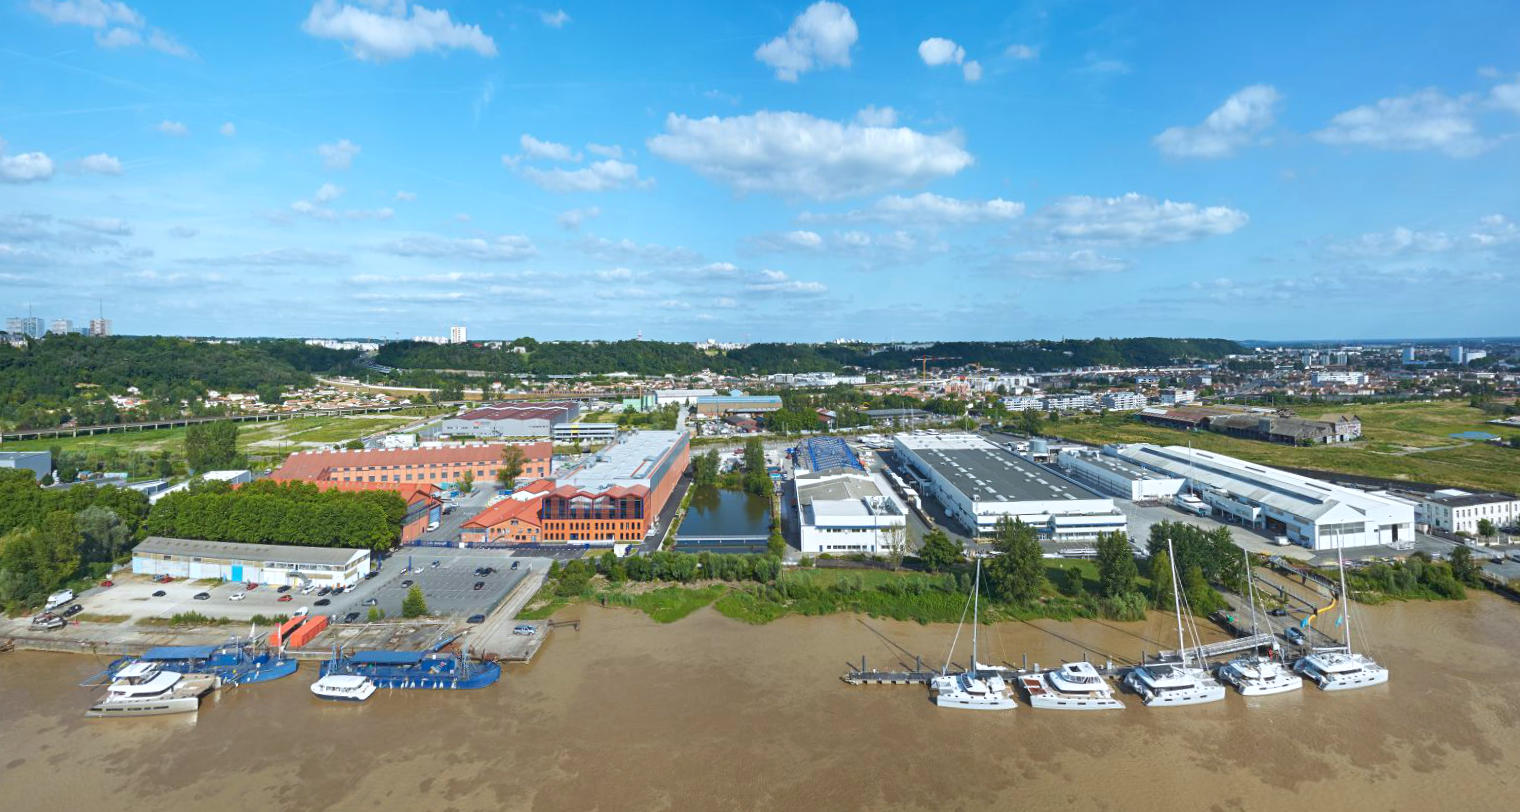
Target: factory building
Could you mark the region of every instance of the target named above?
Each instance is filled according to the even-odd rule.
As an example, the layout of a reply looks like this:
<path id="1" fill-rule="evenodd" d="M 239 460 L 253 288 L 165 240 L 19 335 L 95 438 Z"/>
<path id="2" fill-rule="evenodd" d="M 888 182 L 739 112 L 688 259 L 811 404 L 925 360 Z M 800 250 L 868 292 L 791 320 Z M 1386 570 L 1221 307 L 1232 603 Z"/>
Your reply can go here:
<path id="1" fill-rule="evenodd" d="M 695 403 L 699 398 L 715 396 L 717 391 L 713 389 L 670 389 L 668 390 L 656 390 L 654 394 L 656 407 L 662 407 L 673 403 L 683 406 L 689 406 Z"/>
<path id="2" fill-rule="evenodd" d="M 798 474 L 794 481 L 800 551 L 809 554 L 888 554 L 893 545 L 906 543 L 906 510 L 876 478 L 859 469 L 847 467 L 832 467 Z"/>
<path id="3" fill-rule="evenodd" d="M 163 575 L 194 579 L 216 579 L 276 586 L 314 584 L 318 586 L 353 586 L 370 571 L 370 550 L 361 549 L 237 543 L 150 536 L 132 550 L 132 573 L 152 576 Z"/>
<path id="4" fill-rule="evenodd" d="M 698 414 L 721 417 L 733 414 L 749 414 L 779 411 L 782 407 L 781 397 L 774 395 L 752 395 L 732 394 L 721 396 L 717 395 L 701 397 L 696 400 Z"/>
<path id="5" fill-rule="evenodd" d="M 1316 550 L 1375 545 L 1401 546 L 1414 541 L 1414 506 L 1407 502 L 1314 479 L 1222 455 L 1183 447 L 1138 444 L 1114 446 L 1114 454 L 1120 459 L 1149 470 L 1186 480 L 1188 490 L 1198 495 L 1214 515 L 1274 535 L 1285 535 L 1291 542 Z"/>
<path id="6" fill-rule="evenodd" d="M 616 439 L 619 428 L 616 423 L 597 423 L 581 422 L 579 423 L 557 424 L 551 430 L 551 439 L 556 443 L 595 442 L 609 442 Z"/>
<path id="7" fill-rule="evenodd" d="M 1054 475 L 974 434 L 923 435 L 902 433 L 894 436 L 895 452 L 921 480 L 921 490 L 934 495 L 948 514 L 977 535 L 990 535 L 1001 517 L 1014 518 L 1034 527 L 1043 537 L 1058 541 L 1096 538 L 1097 533 L 1127 530 L 1124 515 L 1117 510 L 1111 498 L 1104 497 Z"/>
<path id="8" fill-rule="evenodd" d="M 476 482 L 495 480 L 505 444 L 501 443 L 472 443 L 463 445 L 436 447 L 297 452 L 291 455 L 269 477 L 276 480 L 401 483 L 428 483 L 440 486 L 448 486 L 458 482 L 468 470 Z M 552 472 L 552 444 L 548 442 L 520 444 L 525 458 L 520 478 L 543 478 Z"/>
<path id="9" fill-rule="evenodd" d="M 580 405 L 572 400 L 529 404 L 500 404 L 472 409 L 442 421 L 439 430 L 441 434 L 452 436 L 491 437 L 550 437 L 555 427 L 572 423 L 579 416 Z"/>
<path id="10" fill-rule="evenodd" d="M 1086 453 L 1064 449 L 1057 455 L 1056 463 L 1071 478 L 1095 491 L 1112 495 L 1137 502 L 1157 502 L 1170 501 L 1184 490 L 1184 479 L 1155 472 L 1125 461 L 1109 454 Z"/>
<path id="11" fill-rule="evenodd" d="M 36 480 L 40 480 L 52 472 L 52 459 L 50 451 L 8 451 L 0 453 L 0 469 L 23 469 L 30 470 Z"/>

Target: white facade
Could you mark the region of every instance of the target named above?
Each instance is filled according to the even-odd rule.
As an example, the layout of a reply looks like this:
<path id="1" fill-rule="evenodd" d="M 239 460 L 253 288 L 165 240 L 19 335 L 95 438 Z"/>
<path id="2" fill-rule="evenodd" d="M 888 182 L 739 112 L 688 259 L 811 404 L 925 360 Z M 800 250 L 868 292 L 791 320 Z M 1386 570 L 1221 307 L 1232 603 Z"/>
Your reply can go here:
<path id="1" fill-rule="evenodd" d="M 1312 383 L 1317 386 L 1332 385 L 1340 385 L 1357 386 L 1365 384 L 1367 380 L 1366 373 L 1354 371 L 1322 371 L 1314 373 Z"/>
<path id="2" fill-rule="evenodd" d="M 1068 394 L 1064 395 L 1049 395 L 1044 398 L 1044 408 L 1048 411 L 1075 410 L 1094 408 L 1097 404 L 1096 398 L 1089 394 Z"/>
<path id="3" fill-rule="evenodd" d="M 1148 398 L 1144 395 L 1134 392 L 1110 392 L 1102 395 L 1099 400 L 1099 404 L 1106 409 L 1119 411 L 1144 409 L 1148 403 Z"/>
<path id="4" fill-rule="evenodd" d="M 146 575 L 168 575 L 173 577 L 246 582 L 276 586 L 312 583 L 320 586 L 355 585 L 370 569 L 370 551 L 358 549 L 251 544 L 157 537 L 149 537 L 134 548 L 132 555 L 132 573 Z"/>
<path id="5" fill-rule="evenodd" d="M 467 326 L 459 325 L 457 326 L 451 326 L 450 330 L 449 343 L 458 344 L 467 342 Z"/>
<path id="6" fill-rule="evenodd" d="M 1074 480 L 1101 493 L 1108 493 L 1133 501 L 1169 501 L 1184 490 L 1185 482 L 1182 478 L 1152 472 L 1108 455 L 1063 451 L 1057 455 L 1057 465 Z"/>
<path id="7" fill-rule="evenodd" d="M 1091 492 L 1006 451 L 979 436 L 968 434 L 921 435 L 899 434 L 894 436 L 894 451 L 921 477 L 922 489 L 934 495 L 948 514 L 978 535 L 992 534 L 998 521 L 1006 516 L 1035 527 L 1042 536 L 1055 540 L 1093 539 L 1099 532 L 1126 531 L 1126 517 L 1116 509 L 1112 499 Z"/>
<path id="8" fill-rule="evenodd" d="M 1037 396 L 1027 396 L 1021 396 L 1005 397 L 1001 399 L 1003 404 L 1009 411 L 1038 411 L 1044 409 L 1044 399 Z"/>
<path id="9" fill-rule="evenodd" d="M 1420 502 L 1423 519 L 1433 527 L 1452 533 L 1464 533 L 1477 536 L 1479 522 L 1487 518 L 1497 528 L 1505 528 L 1520 523 L 1520 499 L 1514 495 L 1494 492 L 1472 493 L 1455 489 L 1447 489 L 1433 492 Z"/>
<path id="10" fill-rule="evenodd" d="M 890 553 L 892 544 L 906 544 L 906 511 L 903 505 L 872 476 L 859 471 L 832 469 L 828 471 L 801 474 L 794 480 L 797 505 L 800 550 L 805 553 L 884 555 Z"/>
<path id="11" fill-rule="evenodd" d="M 668 390 L 655 390 L 656 406 L 663 406 L 674 403 L 686 406 L 694 404 L 698 398 L 716 396 L 717 392 L 713 389 L 672 389 Z"/>
<path id="12" fill-rule="evenodd" d="M 1180 405 L 1194 402 L 1197 396 L 1195 390 L 1183 389 L 1161 389 L 1158 400 L 1161 405 L 1168 406 Z"/>
<path id="13" fill-rule="evenodd" d="M 1214 515 L 1272 534 L 1287 536 L 1290 541 L 1315 550 L 1376 545 L 1400 546 L 1414 542 L 1414 506 L 1407 502 L 1306 477 L 1222 455 L 1183 447 L 1136 444 L 1114 446 L 1114 454 L 1127 462 L 1187 481 L 1188 490 L 1198 495 Z"/>

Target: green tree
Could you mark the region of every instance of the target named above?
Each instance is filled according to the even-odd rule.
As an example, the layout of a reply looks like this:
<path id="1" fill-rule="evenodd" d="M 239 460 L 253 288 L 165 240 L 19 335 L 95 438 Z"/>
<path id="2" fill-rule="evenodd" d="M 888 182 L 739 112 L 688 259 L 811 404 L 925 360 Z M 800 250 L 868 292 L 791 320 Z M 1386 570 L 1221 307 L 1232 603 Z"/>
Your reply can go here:
<path id="1" fill-rule="evenodd" d="M 509 443 L 503 447 L 500 464 L 498 468 L 496 477 L 498 485 L 503 489 L 512 488 L 518 478 L 522 476 L 526 458 L 521 446 Z"/>
<path id="2" fill-rule="evenodd" d="M 1005 516 L 998 521 L 995 531 L 994 547 L 1001 553 L 986 566 L 990 590 L 994 596 L 1015 603 L 1029 603 L 1039 597 L 1046 584 L 1042 551 L 1034 528 L 1019 521 Z"/>
<path id="3" fill-rule="evenodd" d="M 1138 575 L 1138 569 L 1126 535 L 1122 532 L 1100 533 L 1097 540 L 1097 561 L 1100 594 L 1104 597 L 1117 597 L 1135 591 Z"/>
<path id="4" fill-rule="evenodd" d="M 1492 520 L 1486 518 L 1478 520 L 1477 529 L 1479 537 L 1483 539 L 1489 539 L 1493 537 L 1497 534 L 1497 528 Z"/>
<path id="5" fill-rule="evenodd" d="M 1479 574 L 1479 566 L 1475 561 L 1471 551 L 1465 544 L 1459 544 L 1453 549 L 1449 560 L 1451 572 L 1457 581 L 1468 586 L 1476 586 L 1480 585 Z"/>
<path id="6" fill-rule="evenodd" d="M 1169 609 L 1173 607 L 1174 600 L 1173 589 L 1173 576 L 1170 556 L 1164 549 L 1155 553 L 1151 556 L 1149 566 L 1152 585 L 1151 596 L 1152 607 L 1159 609 Z"/>
<path id="7" fill-rule="evenodd" d="M 351 450 L 363 450 L 365 446 L 364 442 L 358 438 L 350 440 L 344 444 L 344 448 Z"/>
<path id="8" fill-rule="evenodd" d="M 377 607 L 370 607 L 368 611 L 367 620 L 369 622 L 376 622 L 384 618 L 384 611 Z"/>
<path id="9" fill-rule="evenodd" d="M 1043 429 L 1043 419 L 1037 410 L 1025 409 L 1020 413 L 1017 423 L 1018 431 L 1032 437 L 1039 435 Z"/>
<path id="10" fill-rule="evenodd" d="M 115 511 L 99 505 L 92 505 L 75 514 L 74 519 L 80 542 L 80 555 L 85 562 L 104 562 L 111 561 L 124 554 L 130 547 L 132 539 L 130 529 Z"/>
<path id="11" fill-rule="evenodd" d="M 404 618 L 414 618 L 423 616 L 428 613 L 428 609 L 423 592 L 420 586 L 414 584 L 409 590 L 402 603 L 402 613 Z"/>
<path id="12" fill-rule="evenodd" d="M 469 494 L 473 492 L 474 482 L 473 470 L 466 469 L 457 484 L 459 489 L 462 494 Z"/>
<path id="13" fill-rule="evenodd" d="M 1193 565 L 1188 568 L 1184 574 L 1182 583 L 1189 607 L 1194 615 L 1206 616 L 1215 611 L 1221 609 L 1226 605 L 1223 598 L 1206 580 L 1201 566 Z"/>
<path id="14" fill-rule="evenodd" d="M 711 486 L 717 483 L 720 465 L 720 459 L 716 449 L 711 449 L 693 458 L 693 484 L 697 486 Z"/>
<path id="15" fill-rule="evenodd" d="M 936 528 L 925 535 L 917 556 L 925 569 L 931 572 L 940 572 L 964 561 L 962 544 L 958 541 L 953 539 L 941 529 Z"/>
<path id="16" fill-rule="evenodd" d="M 257 394 L 260 402 L 266 405 L 273 406 L 283 403 L 282 387 L 278 384 L 274 383 L 270 383 L 259 386 L 257 390 Z"/>
<path id="17" fill-rule="evenodd" d="M 237 424 L 230 421 L 214 421 L 205 423 L 195 423 L 187 426 L 184 444 L 187 463 L 191 470 L 198 472 L 235 467 L 238 460 L 236 447 L 238 432 Z"/>

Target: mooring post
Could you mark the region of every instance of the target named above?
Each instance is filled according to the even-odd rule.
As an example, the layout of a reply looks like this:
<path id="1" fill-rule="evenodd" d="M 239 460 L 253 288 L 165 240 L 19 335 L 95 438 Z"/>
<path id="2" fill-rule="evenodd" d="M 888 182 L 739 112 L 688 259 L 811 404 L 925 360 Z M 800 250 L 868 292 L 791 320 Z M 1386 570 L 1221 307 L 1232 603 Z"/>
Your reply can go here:
<path id="1" fill-rule="evenodd" d="M 863 673 L 866 669 L 866 656 L 862 654 L 862 659 L 861 670 Z"/>

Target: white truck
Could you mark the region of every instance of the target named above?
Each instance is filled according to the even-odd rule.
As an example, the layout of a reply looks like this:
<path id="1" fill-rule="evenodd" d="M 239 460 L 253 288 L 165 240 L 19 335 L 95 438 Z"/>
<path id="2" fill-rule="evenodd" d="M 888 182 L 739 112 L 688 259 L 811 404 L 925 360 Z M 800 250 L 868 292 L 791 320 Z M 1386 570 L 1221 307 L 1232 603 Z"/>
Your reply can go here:
<path id="1" fill-rule="evenodd" d="M 46 610 L 50 611 L 65 605 L 71 602 L 75 599 L 75 594 L 72 590 L 64 589 L 50 595 L 45 606 Z"/>

